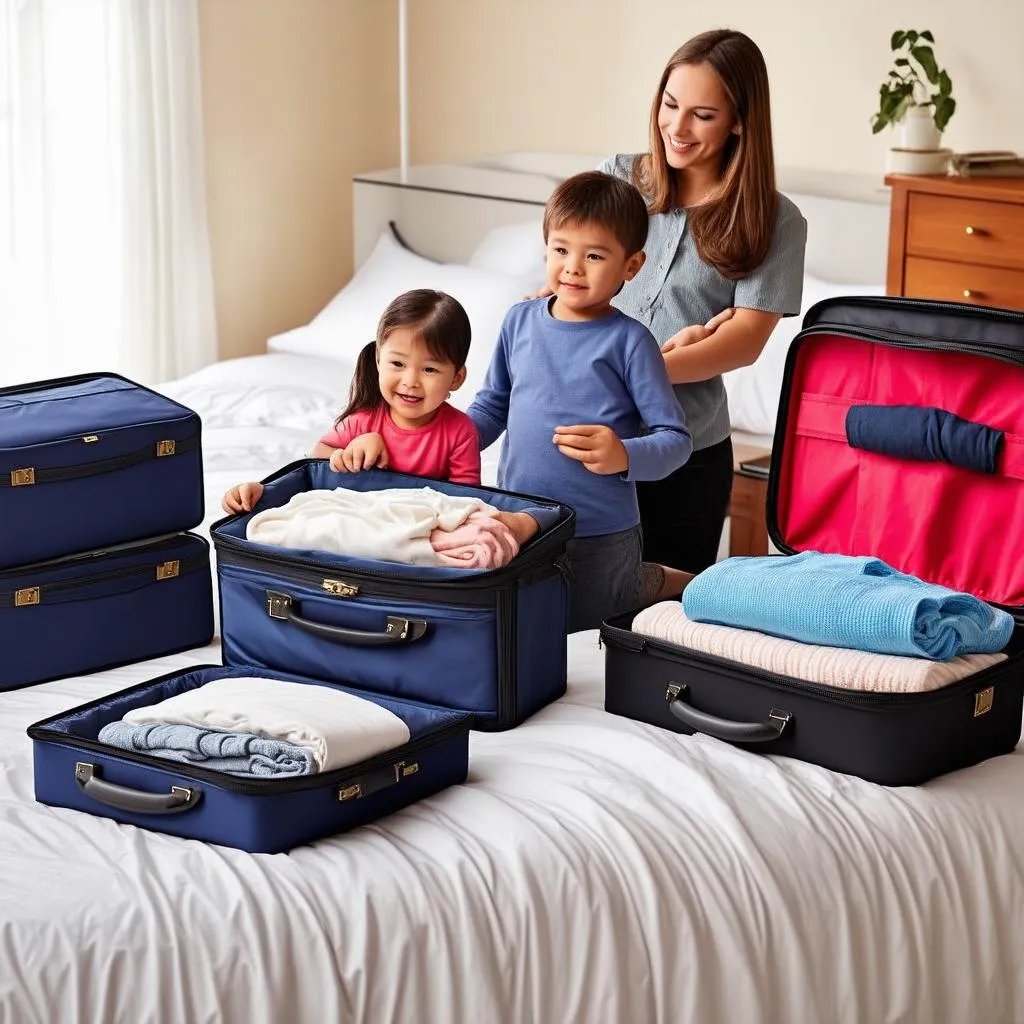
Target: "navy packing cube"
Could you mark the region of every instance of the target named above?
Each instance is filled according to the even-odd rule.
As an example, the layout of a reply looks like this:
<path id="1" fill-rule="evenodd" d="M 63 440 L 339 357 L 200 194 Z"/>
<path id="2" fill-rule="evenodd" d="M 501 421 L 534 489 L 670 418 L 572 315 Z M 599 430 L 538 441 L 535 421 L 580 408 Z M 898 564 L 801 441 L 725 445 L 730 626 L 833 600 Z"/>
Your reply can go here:
<path id="1" fill-rule="evenodd" d="M 210 643 L 214 630 L 209 546 L 203 537 L 179 533 L 0 571 L 0 645 L 5 653 L 0 668 L 0 691 L 155 657 Z"/>
<path id="2" fill-rule="evenodd" d="M 217 552 L 224 664 L 265 666 L 313 678 L 348 683 L 379 692 L 472 713 L 475 728 L 498 730 L 511 727 L 565 692 L 567 592 L 565 554 L 576 518 L 572 509 L 546 499 L 374 470 L 355 474 L 333 473 L 325 460 L 299 460 L 269 477 L 258 510 L 285 504 L 295 494 L 312 489 L 348 488 L 363 491 L 397 487 L 430 487 L 452 495 L 472 496 L 508 511 L 538 508 L 553 521 L 504 568 L 491 571 L 424 567 L 267 546 L 244 539 L 248 515 L 230 517 L 214 524 L 210 532 Z"/>
<path id="3" fill-rule="evenodd" d="M 190 529 L 201 522 L 204 514 L 200 418 L 188 408 L 118 375 L 105 373 L 75 376 L 0 389 L 0 569 L 113 544 Z"/>
<path id="4" fill-rule="evenodd" d="M 1024 315 L 981 307 L 893 298 L 850 297 L 827 300 L 811 308 L 789 350 L 774 441 L 767 498 L 769 535 L 783 556 L 806 550 L 875 557 L 904 573 L 974 595 L 1013 614 L 1017 624 L 1001 662 L 946 687 L 925 692 L 882 693 L 820 685 L 761 670 L 633 633 L 631 614 L 603 623 L 601 634 L 606 650 L 606 710 L 685 733 L 699 731 L 759 752 L 792 756 L 885 785 L 911 785 L 1013 750 L 1020 738 L 1024 673 L 1024 407 Z M 876 411 L 925 424 L 941 420 L 986 437 L 998 432 L 997 453 L 987 466 L 968 469 L 959 451 L 946 449 L 947 434 L 923 430 L 916 444 L 904 426 L 892 436 L 866 440 L 854 425 Z"/>
<path id="5" fill-rule="evenodd" d="M 115 748 L 96 740 L 100 730 L 132 709 L 153 704 L 217 678 L 253 675 L 252 669 L 203 666 L 168 674 L 35 723 L 27 730 L 33 741 L 36 800 L 112 818 L 127 824 L 258 853 L 274 853 L 369 822 L 466 779 L 468 767 L 468 715 L 338 686 L 375 702 L 401 717 L 409 727 L 411 740 L 400 747 L 354 765 L 318 774 L 285 778 L 249 778 Z M 314 685 L 332 685 L 263 670 L 259 675 Z"/>

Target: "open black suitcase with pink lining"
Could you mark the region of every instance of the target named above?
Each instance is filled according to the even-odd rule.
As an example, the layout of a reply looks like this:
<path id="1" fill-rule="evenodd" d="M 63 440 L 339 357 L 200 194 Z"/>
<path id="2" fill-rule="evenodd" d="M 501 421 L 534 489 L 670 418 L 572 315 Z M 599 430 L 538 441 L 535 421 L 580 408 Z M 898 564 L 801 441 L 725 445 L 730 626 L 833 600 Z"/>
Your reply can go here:
<path id="1" fill-rule="evenodd" d="M 1024 314 L 958 304 L 887 298 L 850 297 L 825 300 L 810 309 L 788 355 L 774 441 L 767 500 L 768 534 L 783 556 L 803 551 L 875 556 L 899 571 L 976 596 L 1011 613 L 1016 621 L 1004 661 L 941 689 L 917 693 L 880 693 L 808 683 L 633 633 L 634 612 L 608 621 L 600 629 L 606 652 L 606 710 L 683 733 L 702 732 L 759 752 L 790 756 L 887 785 L 911 785 L 1013 750 L 1020 738 L 1024 669 Z M 935 409 L 988 429 L 995 460 L 986 469 L 968 468 L 938 458 L 906 457 L 850 445 L 851 407 L 912 407 L 911 414 Z"/>

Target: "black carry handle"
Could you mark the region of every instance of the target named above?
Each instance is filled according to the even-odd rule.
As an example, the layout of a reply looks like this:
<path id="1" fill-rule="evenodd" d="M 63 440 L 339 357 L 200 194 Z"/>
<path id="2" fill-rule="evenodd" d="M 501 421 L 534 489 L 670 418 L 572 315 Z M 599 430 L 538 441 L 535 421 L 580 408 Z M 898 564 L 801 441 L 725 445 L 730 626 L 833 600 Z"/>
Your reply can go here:
<path id="1" fill-rule="evenodd" d="M 98 777 L 98 766 L 78 761 L 75 766 L 75 780 L 86 795 L 102 804 L 126 811 L 142 814 L 176 814 L 192 809 L 200 800 L 201 792 L 200 788 L 172 786 L 168 794 L 151 793 L 137 790 L 104 781 Z"/>
<path id="2" fill-rule="evenodd" d="M 266 591 L 267 614 L 272 618 L 286 621 L 315 636 L 335 642 L 365 646 L 377 646 L 401 643 L 411 643 L 425 636 L 428 624 L 425 620 L 409 619 L 394 615 L 387 615 L 385 632 L 364 631 L 316 622 L 302 617 L 294 607 L 294 601 L 290 596 L 279 592 Z"/>
<path id="3" fill-rule="evenodd" d="M 688 685 L 678 683 L 670 683 L 667 688 L 666 695 L 670 711 L 681 721 L 692 729 L 725 741 L 750 743 L 769 742 L 780 738 L 791 717 L 790 713 L 772 708 L 765 722 L 738 722 L 721 718 L 698 710 L 683 699 L 688 693 Z"/>

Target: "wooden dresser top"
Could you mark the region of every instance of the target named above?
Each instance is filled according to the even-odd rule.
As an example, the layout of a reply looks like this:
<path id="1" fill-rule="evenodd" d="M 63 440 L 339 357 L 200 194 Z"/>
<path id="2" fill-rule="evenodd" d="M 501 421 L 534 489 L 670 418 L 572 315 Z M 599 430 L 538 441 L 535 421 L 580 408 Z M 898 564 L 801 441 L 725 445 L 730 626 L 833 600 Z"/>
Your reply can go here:
<path id="1" fill-rule="evenodd" d="M 886 176 L 885 183 L 893 188 L 940 195 L 1008 202 L 1024 202 L 1024 178 L 977 178 L 942 175 L 930 176 L 891 174 Z"/>

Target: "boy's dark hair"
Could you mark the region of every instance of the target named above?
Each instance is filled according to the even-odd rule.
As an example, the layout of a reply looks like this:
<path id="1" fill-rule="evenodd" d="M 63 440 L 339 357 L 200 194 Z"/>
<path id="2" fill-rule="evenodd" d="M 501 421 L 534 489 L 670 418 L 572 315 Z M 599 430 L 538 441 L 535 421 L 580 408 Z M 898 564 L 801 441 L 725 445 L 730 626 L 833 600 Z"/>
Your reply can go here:
<path id="1" fill-rule="evenodd" d="M 597 223 L 610 229 L 627 254 L 632 255 L 642 250 L 646 242 L 649 223 L 647 206 L 639 190 L 630 182 L 598 171 L 588 171 L 571 176 L 560 183 L 552 193 L 546 205 L 543 224 L 543 235 L 546 244 L 550 233 L 565 224 Z"/>
<path id="2" fill-rule="evenodd" d="M 336 425 L 355 412 L 378 408 L 384 402 L 378 382 L 377 352 L 392 332 L 399 328 L 415 328 L 434 359 L 453 363 L 458 370 L 465 366 L 471 339 L 470 321 L 462 305 L 450 295 L 430 289 L 415 289 L 401 294 L 388 305 L 378 323 L 376 339 L 364 346 L 359 355 L 351 384 L 348 405 L 335 421 Z"/>

